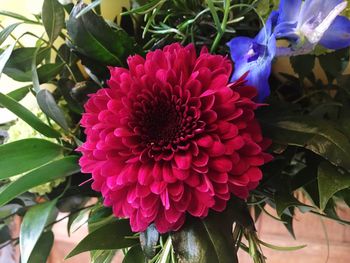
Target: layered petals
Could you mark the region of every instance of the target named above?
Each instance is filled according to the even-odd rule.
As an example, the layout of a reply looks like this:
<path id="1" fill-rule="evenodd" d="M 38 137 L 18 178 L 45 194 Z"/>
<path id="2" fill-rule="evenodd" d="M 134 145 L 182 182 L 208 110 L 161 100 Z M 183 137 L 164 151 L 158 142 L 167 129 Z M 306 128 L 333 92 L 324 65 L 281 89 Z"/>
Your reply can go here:
<path id="1" fill-rule="evenodd" d="M 184 223 L 187 213 L 197 217 L 206 217 L 210 210 L 223 211 L 231 194 L 246 199 L 250 190 L 255 188 L 262 176 L 260 166 L 271 159 L 265 151 L 269 143 L 262 135 L 259 125 L 254 116 L 254 111 L 258 106 L 253 100 L 257 93 L 256 89 L 247 85 L 245 78 L 239 78 L 235 83 L 229 83 L 232 67 L 230 61 L 222 56 L 209 54 L 205 47 L 198 56 L 193 45 L 184 47 L 179 44 L 172 44 L 161 50 L 149 52 L 145 59 L 136 55 L 128 59 L 129 69 L 119 68 L 110 68 L 111 74 L 108 86 L 91 95 L 85 106 L 85 111 L 81 123 L 85 130 L 86 140 L 79 149 L 82 154 L 80 164 L 84 173 L 91 173 L 93 181 L 93 189 L 101 192 L 106 206 L 111 206 L 116 217 L 130 218 L 130 223 L 133 231 L 143 231 L 152 223 L 160 233 L 178 230 Z"/>

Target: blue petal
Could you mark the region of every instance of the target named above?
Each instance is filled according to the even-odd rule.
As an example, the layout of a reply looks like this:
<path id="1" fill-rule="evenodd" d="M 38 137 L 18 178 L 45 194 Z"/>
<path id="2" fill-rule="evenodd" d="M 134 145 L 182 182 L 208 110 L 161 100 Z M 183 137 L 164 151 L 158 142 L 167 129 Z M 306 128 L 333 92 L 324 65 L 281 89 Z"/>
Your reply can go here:
<path id="1" fill-rule="evenodd" d="M 232 81 L 239 79 L 242 75 L 249 71 L 247 78 L 247 83 L 252 86 L 256 87 L 258 91 L 258 96 L 257 101 L 262 102 L 265 98 L 269 96 L 270 92 L 270 89 L 268 81 L 271 71 L 271 64 L 275 54 L 276 46 L 276 41 L 274 35 L 272 35 L 269 40 L 268 46 L 263 54 L 254 61 L 249 62 L 244 60 L 240 60 L 235 63 L 235 69 L 234 73 L 232 77 Z"/>
<path id="2" fill-rule="evenodd" d="M 279 13 L 278 24 L 283 23 L 288 23 L 292 24 L 297 22 L 299 15 L 302 3 L 302 0 L 281 0 L 279 7 Z"/>
<path id="3" fill-rule="evenodd" d="M 246 61 L 248 59 L 248 55 L 253 45 L 254 40 L 252 38 L 246 37 L 237 37 L 235 38 L 234 38 L 229 42 L 227 44 L 230 49 L 231 56 L 232 60 L 236 63 L 239 61 L 244 60 Z"/>
<path id="4" fill-rule="evenodd" d="M 263 45 L 267 45 L 267 43 L 271 36 L 273 32 L 273 28 L 274 28 L 277 22 L 279 15 L 280 14 L 276 11 L 272 11 L 265 24 L 265 27 L 262 28 L 255 38 L 255 41 L 259 44 Z"/>
<path id="5" fill-rule="evenodd" d="M 336 6 L 345 1 L 341 0 L 306 0 L 302 6 L 299 19 L 299 24 L 303 24 L 306 22 L 314 24 L 314 27 L 316 27 L 333 11 L 334 11 Z"/>
<path id="6" fill-rule="evenodd" d="M 350 21 L 347 17 L 341 16 L 337 16 L 336 18 L 325 33 L 322 38 L 320 42 L 321 45 L 329 49 L 339 49 L 344 48 L 350 46 Z"/>

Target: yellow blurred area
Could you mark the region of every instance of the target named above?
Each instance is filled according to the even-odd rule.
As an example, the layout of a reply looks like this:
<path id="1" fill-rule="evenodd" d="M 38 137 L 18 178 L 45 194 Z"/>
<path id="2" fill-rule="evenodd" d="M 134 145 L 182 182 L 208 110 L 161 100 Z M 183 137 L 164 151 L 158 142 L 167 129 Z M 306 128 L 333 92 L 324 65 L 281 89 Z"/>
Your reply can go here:
<path id="1" fill-rule="evenodd" d="M 10 11 L 25 16 L 34 20 L 33 14 L 41 14 L 42 5 L 44 0 L 0 0 L 0 10 Z M 102 0 L 101 9 L 102 16 L 107 20 L 113 20 L 118 17 L 123 7 L 129 8 L 129 0 Z M 26 32 L 30 32 L 40 37 L 43 36 L 46 38 L 44 27 L 39 25 L 32 25 L 22 24 L 13 31 L 13 35 L 15 38 L 19 37 Z M 0 80 L 0 92 L 7 93 L 17 88 L 22 87 L 29 83 L 18 82 L 11 79 L 4 74 L 2 74 Z M 15 118 L 16 117 L 5 109 L 0 109 L 0 124 L 5 123 Z M 35 46 L 37 38 L 27 35 L 22 37 L 20 41 L 23 46 L 30 47 Z M 5 16 L 0 15 L 0 21 L 1 29 L 14 23 L 19 22 L 18 20 Z M 30 95 L 30 98 L 26 98 L 23 102 L 26 106 L 32 106 L 35 102 L 34 97 Z M 61 45 L 65 41 L 59 37 L 54 44 L 57 47 Z M 9 44 L 14 41 L 10 36 L 3 44 L 1 48 Z M 66 0 L 59 0 L 59 2 L 63 3 L 72 2 Z M 85 0 L 84 3 L 91 3 L 91 0 Z M 73 1 L 74 4 L 77 1 Z"/>

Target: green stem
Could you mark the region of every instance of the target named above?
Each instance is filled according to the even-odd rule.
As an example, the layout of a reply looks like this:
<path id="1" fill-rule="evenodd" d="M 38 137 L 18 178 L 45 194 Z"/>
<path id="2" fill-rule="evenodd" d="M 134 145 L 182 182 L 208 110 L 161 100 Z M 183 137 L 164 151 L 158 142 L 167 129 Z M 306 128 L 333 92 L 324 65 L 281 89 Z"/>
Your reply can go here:
<path id="1" fill-rule="evenodd" d="M 223 35 L 226 30 L 226 28 L 228 20 L 230 9 L 230 0 L 225 0 L 224 5 L 224 16 L 220 27 L 213 43 L 211 47 L 211 53 L 213 53 L 216 49 L 219 44 L 220 41 Z M 208 1 L 208 3 L 210 2 L 212 1 Z"/>

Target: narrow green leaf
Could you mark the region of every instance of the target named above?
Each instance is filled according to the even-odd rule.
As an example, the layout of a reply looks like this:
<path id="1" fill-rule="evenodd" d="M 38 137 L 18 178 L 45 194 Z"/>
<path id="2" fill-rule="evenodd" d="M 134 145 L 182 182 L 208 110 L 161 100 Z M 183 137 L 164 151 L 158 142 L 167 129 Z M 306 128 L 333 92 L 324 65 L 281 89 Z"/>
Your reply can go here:
<path id="1" fill-rule="evenodd" d="M 341 173 L 336 167 L 327 162 L 324 162 L 320 164 L 318 171 L 318 181 L 319 193 L 320 207 L 323 211 L 325 209 L 328 202 L 333 195 L 339 191 L 350 187 L 350 174 L 345 172 Z"/>
<path id="2" fill-rule="evenodd" d="M 46 140 L 34 138 L 30 138 L 4 144 L 0 146 L 0 179 L 4 179 L 9 177 L 23 173 L 38 167 L 47 163 L 62 155 L 63 153 L 63 148 L 59 145 Z"/>
<path id="3" fill-rule="evenodd" d="M 138 243 L 138 239 L 132 238 L 133 233 L 130 229 L 129 221 L 122 219 L 108 224 L 101 227 L 92 232 L 83 239 L 69 254 L 66 258 L 69 258 L 86 251 L 97 250 L 110 250 L 124 248 L 132 246 Z"/>
<path id="4" fill-rule="evenodd" d="M 259 240 L 259 243 L 266 247 L 267 247 L 274 250 L 281 251 L 293 251 L 302 249 L 308 246 L 306 245 L 295 246 L 287 247 L 282 247 L 266 243 L 266 242 Z"/>
<path id="5" fill-rule="evenodd" d="M 13 31 L 18 25 L 23 24 L 20 22 L 16 23 L 10 25 L 3 29 L 0 33 L 0 45 L 4 44 L 3 43 Z"/>
<path id="6" fill-rule="evenodd" d="M 63 6 L 56 0 L 44 0 L 43 6 L 42 9 L 42 21 L 50 41 L 52 43 L 56 40 L 64 26 L 65 22 L 64 20 L 65 18 L 65 14 Z"/>
<path id="7" fill-rule="evenodd" d="M 80 171 L 80 168 L 78 164 L 78 156 L 69 156 L 58 160 L 54 161 L 32 171 L 22 176 L 16 180 L 4 187 L 0 193 L 0 206 L 1 206 L 7 203 L 17 196 L 27 191 L 32 188 L 54 180 L 60 178 L 68 176 L 76 173 Z"/>
<path id="8" fill-rule="evenodd" d="M 68 125 L 63 112 L 59 106 L 57 104 L 53 96 L 49 91 L 45 89 L 41 89 L 37 94 L 36 96 L 38 104 L 42 111 L 59 125 L 66 131 L 70 130 L 69 129 Z"/>
<path id="9" fill-rule="evenodd" d="M 37 55 L 40 49 L 40 45 L 35 51 L 33 57 L 31 67 L 31 75 L 32 77 L 33 87 L 36 93 L 38 93 L 40 90 L 40 83 L 37 70 Z"/>
<path id="10" fill-rule="evenodd" d="M 21 20 L 27 23 L 32 24 L 40 24 L 40 22 L 32 20 L 26 17 L 16 13 L 4 10 L 0 10 L 0 15 L 1 15 L 17 19 L 17 20 Z"/>
<path id="11" fill-rule="evenodd" d="M 21 255 L 21 263 L 27 263 L 31 254 L 41 235 L 55 206 L 57 200 L 54 200 L 49 202 L 45 202 L 32 207 L 28 210 L 23 219 L 21 226 L 19 239 Z"/>
<path id="12" fill-rule="evenodd" d="M 91 263 L 112 263 L 114 258 L 117 251 L 118 250 L 94 250 L 96 251 L 91 251 Z M 135 263 L 137 263 L 136 261 Z"/>
<path id="13" fill-rule="evenodd" d="M 28 85 L 23 87 L 10 92 L 6 94 L 9 97 L 13 99 L 18 102 L 22 100 L 28 93 L 32 85 Z M 3 107 L 0 103 L 0 108 Z"/>
<path id="14" fill-rule="evenodd" d="M 46 262 L 48 257 L 49 257 L 50 252 L 53 245 L 54 240 L 54 236 L 52 231 L 48 231 L 43 233 L 37 242 L 32 252 L 28 261 L 28 263 Z"/>
<path id="15" fill-rule="evenodd" d="M 14 43 L 10 45 L 1 53 L 0 58 L 0 78 L 1 76 L 1 75 L 7 62 L 9 59 L 14 48 L 16 43 L 14 41 Z"/>
<path id="16" fill-rule="evenodd" d="M 36 130 L 42 134 L 48 137 L 53 138 L 58 138 L 60 137 L 60 133 L 55 130 L 51 127 L 47 125 L 43 122 L 29 110 L 13 99 L 8 96 L 4 94 L 0 93 L 0 104 L 1 104 L 16 115 L 21 119 L 27 123 Z"/>
<path id="17" fill-rule="evenodd" d="M 95 1 L 94 1 L 81 10 L 76 16 L 76 18 L 78 18 L 86 13 L 90 11 L 96 7 L 101 4 L 102 0 L 97 0 Z"/>

